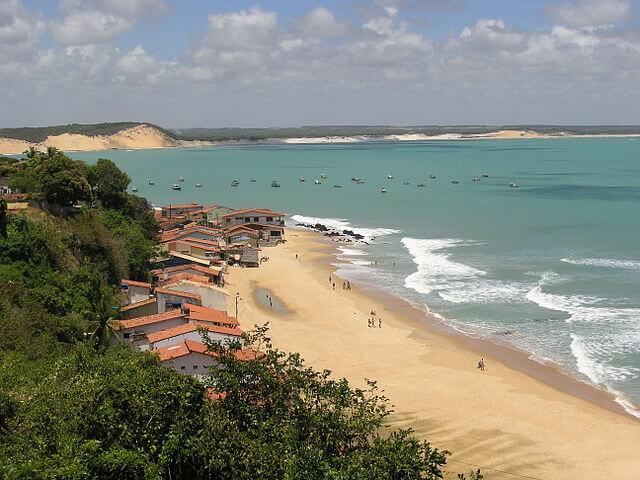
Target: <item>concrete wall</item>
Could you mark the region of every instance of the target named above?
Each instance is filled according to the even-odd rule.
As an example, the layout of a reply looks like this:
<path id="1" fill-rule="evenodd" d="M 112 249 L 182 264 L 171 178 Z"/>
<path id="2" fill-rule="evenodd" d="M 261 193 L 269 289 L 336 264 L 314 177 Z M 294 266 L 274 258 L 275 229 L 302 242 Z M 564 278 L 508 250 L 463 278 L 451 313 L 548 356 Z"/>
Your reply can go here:
<path id="1" fill-rule="evenodd" d="M 181 342 L 185 340 L 192 340 L 198 342 L 202 342 L 202 338 L 197 330 L 155 342 L 149 346 L 153 349 L 156 349 L 173 345 Z M 208 336 L 212 341 L 223 342 L 228 342 L 241 339 L 239 337 L 213 332 L 208 332 Z"/>
<path id="2" fill-rule="evenodd" d="M 200 378 L 207 376 L 209 373 L 208 367 L 216 364 L 215 359 L 208 355 L 193 352 L 189 354 L 181 357 L 161 362 L 166 366 L 174 369 L 177 373 L 184 374 L 188 374 Z"/>
<path id="3" fill-rule="evenodd" d="M 179 304 L 189 303 L 197 305 L 201 305 L 201 301 L 189 297 L 185 297 L 177 295 L 168 294 L 157 292 L 158 303 L 158 313 L 163 313 L 167 310 L 166 305 L 167 301 L 168 302 Z M 197 293 L 196 291 L 191 293 Z M 183 289 L 185 291 L 189 290 Z"/>
<path id="4" fill-rule="evenodd" d="M 129 304 L 137 303 L 149 299 L 150 289 L 146 287 L 142 287 L 133 285 L 129 285 L 127 291 L 128 289 L 128 294 Z"/>
<path id="5" fill-rule="evenodd" d="M 120 312 L 120 317 L 123 319 L 130 319 L 137 318 L 142 316 L 146 316 L 164 312 L 165 311 L 159 312 L 159 308 L 158 301 L 150 304 L 141 306 L 130 310 Z"/>
<path id="6" fill-rule="evenodd" d="M 202 306 L 219 310 L 226 311 L 226 305 L 228 294 L 224 291 L 211 285 L 211 287 L 187 282 L 179 282 L 170 286 L 173 289 L 193 293 L 201 296 L 202 300 Z"/>

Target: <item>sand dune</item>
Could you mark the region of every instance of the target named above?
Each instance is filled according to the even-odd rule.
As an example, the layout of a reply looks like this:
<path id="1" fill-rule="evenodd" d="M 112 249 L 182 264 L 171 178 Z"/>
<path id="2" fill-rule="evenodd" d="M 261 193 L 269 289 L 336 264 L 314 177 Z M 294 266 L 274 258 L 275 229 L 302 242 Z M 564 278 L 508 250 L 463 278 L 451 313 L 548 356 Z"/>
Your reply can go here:
<path id="1" fill-rule="evenodd" d="M 71 134 L 67 133 L 48 137 L 42 142 L 34 144 L 21 140 L 6 138 L 0 138 L 0 154 L 18 154 L 23 152 L 31 146 L 41 150 L 49 146 L 55 147 L 65 151 L 91 151 L 113 149 L 144 149 L 174 147 L 183 145 L 183 143 L 170 137 L 158 129 L 147 125 L 138 125 L 107 136 L 89 136 L 78 134 Z"/>

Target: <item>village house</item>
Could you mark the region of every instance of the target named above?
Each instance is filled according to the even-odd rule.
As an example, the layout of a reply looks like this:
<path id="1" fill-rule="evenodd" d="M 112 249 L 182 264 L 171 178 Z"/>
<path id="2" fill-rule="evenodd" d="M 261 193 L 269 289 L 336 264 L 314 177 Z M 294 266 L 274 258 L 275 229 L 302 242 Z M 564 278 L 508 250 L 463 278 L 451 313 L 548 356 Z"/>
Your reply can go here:
<path id="1" fill-rule="evenodd" d="M 208 282 L 219 286 L 222 283 L 223 275 L 221 267 L 209 266 L 209 267 L 193 263 L 190 264 L 180 265 L 163 269 L 158 269 L 151 272 L 157 277 L 160 284 L 177 275 L 185 275 L 199 276 L 207 278 Z"/>
<path id="2" fill-rule="evenodd" d="M 224 251 L 218 242 L 188 237 L 174 241 L 170 241 L 163 244 L 163 250 L 170 252 L 176 252 L 198 258 L 208 260 L 221 260 L 224 256 Z"/>
<path id="3" fill-rule="evenodd" d="M 207 350 L 207 346 L 200 342 L 190 340 L 186 340 L 178 343 L 156 349 L 152 352 L 157 354 L 164 365 L 173 369 L 178 373 L 191 375 L 199 379 L 203 379 L 208 373 L 208 369 L 213 366 L 217 365 L 216 354 Z M 258 353 L 252 350 L 239 350 L 234 353 L 236 358 L 241 361 L 247 361 L 261 357 Z"/>
<path id="4" fill-rule="evenodd" d="M 159 306 L 157 298 L 153 297 L 145 300 L 123 306 L 119 310 L 119 315 L 121 319 L 131 319 L 144 316 L 147 316 L 159 313 Z M 164 312 L 165 308 L 161 311 Z"/>
<path id="5" fill-rule="evenodd" d="M 238 245 L 249 245 L 255 247 L 259 247 L 259 235 L 256 230 L 244 225 L 236 225 L 225 229 L 225 233 L 224 238 L 227 246 Z"/>
<path id="6" fill-rule="evenodd" d="M 221 217 L 228 214 L 233 212 L 235 210 L 228 207 L 217 205 L 213 205 L 215 206 L 208 207 L 204 209 L 206 216 L 206 225 L 211 226 L 219 225 L 221 222 Z"/>
<path id="7" fill-rule="evenodd" d="M 147 342 L 150 349 L 156 349 L 168 346 L 186 340 L 190 340 L 198 342 L 202 341 L 202 332 L 208 337 L 210 341 L 219 342 L 227 342 L 238 341 L 242 343 L 241 338 L 243 331 L 238 328 L 233 328 L 215 325 L 208 323 L 191 322 L 186 324 L 178 326 L 146 335 Z"/>
<path id="8" fill-rule="evenodd" d="M 199 302 L 181 302 L 200 305 L 209 308 L 213 308 L 218 310 L 225 311 L 229 294 L 223 289 L 205 280 L 200 281 L 197 277 L 185 278 L 178 277 L 171 279 L 161 288 L 157 288 L 156 292 L 159 290 L 164 291 L 168 289 L 181 292 L 186 295 L 188 294 L 198 298 Z"/>
<path id="9" fill-rule="evenodd" d="M 12 188 L 9 185 L 6 178 L 0 178 L 0 196 L 11 195 L 13 192 Z"/>
<path id="10" fill-rule="evenodd" d="M 161 216 L 165 218 L 183 217 L 187 218 L 189 214 L 196 212 L 201 211 L 207 207 L 196 202 L 192 202 L 187 204 L 179 204 L 163 206 L 161 209 Z"/>
<path id="11" fill-rule="evenodd" d="M 244 209 L 242 210 L 237 210 L 228 214 L 221 216 L 221 226 L 227 228 L 236 225 L 252 223 L 270 225 L 284 226 L 284 218 L 287 214 L 283 213 L 275 212 L 269 209 Z"/>
<path id="12" fill-rule="evenodd" d="M 189 304 L 185 304 L 182 310 L 187 320 L 195 322 L 213 324 L 211 325 L 223 326 L 233 328 L 238 327 L 239 323 L 236 319 L 227 315 L 226 311 Z"/>
<path id="13" fill-rule="evenodd" d="M 170 329 L 189 322 L 184 312 L 179 309 L 174 309 L 161 313 L 129 319 L 113 321 L 111 325 L 116 334 L 116 338 L 121 342 L 130 343 L 138 346 L 142 346 L 146 344 L 146 335 L 160 331 Z"/>

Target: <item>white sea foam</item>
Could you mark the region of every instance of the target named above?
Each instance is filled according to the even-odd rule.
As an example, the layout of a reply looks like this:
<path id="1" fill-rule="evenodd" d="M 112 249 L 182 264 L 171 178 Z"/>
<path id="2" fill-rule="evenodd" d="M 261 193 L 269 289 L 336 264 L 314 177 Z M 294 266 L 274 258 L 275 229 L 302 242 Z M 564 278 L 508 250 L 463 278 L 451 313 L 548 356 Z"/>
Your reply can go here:
<path id="1" fill-rule="evenodd" d="M 354 248 L 348 247 L 338 247 L 338 249 L 341 253 L 341 255 L 348 256 L 363 256 L 368 255 L 367 252 Z"/>
<path id="2" fill-rule="evenodd" d="M 417 239 L 406 237 L 401 240 L 413 258 L 413 262 L 417 265 L 418 270 L 405 278 L 405 286 L 418 292 L 425 294 L 445 289 L 450 282 L 468 280 L 486 274 L 486 272 L 467 265 L 450 260 L 451 254 L 445 250 L 467 243 L 461 239 Z"/>
<path id="3" fill-rule="evenodd" d="M 456 282 L 450 282 L 445 290 L 438 291 L 441 298 L 450 302 L 460 304 L 466 303 L 483 304 L 510 303 L 521 303 L 526 302 L 526 294 L 530 288 L 530 285 L 518 283 L 510 283 L 497 280 L 491 280 L 483 279 L 478 281 Z"/>
<path id="4" fill-rule="evenodd" d="M 311 224 L 309 225 L 321 224 L 333 230 L 341 232 L 344 230 L 349 230 L 365 237 L 365 241 L 369 242 L 375 238 L 396 233 L 399 233 L 399 230 L 384 228 L 374 228 L 354 227 L 347 219 L 314 217 L 299 215 L 294 215 L 290 218 L 297 223 Z"/>
<path id="5" fill-rule="evenodd" d="M 543 287 L 558 283 L 562 279 L 552 272 L 545 272 L 541 279 L 526 295 L 527 299 L 541 307 L 551 310 L 559 311 L 568 314 L 567 322 L 598 323 L 629 323 L 640 316 L 640 309 L 634 308 L 620 308 L 599 306 L 605 299 L 590 296 L 576 295 L 562 295 L 545 292 Z"/>
<path id="6" fill-rule="evenodd" d="M 626 399 L 622 393 L 612 388 L 608 382 L 612 381 L 623 381 L 637 377 L 639 372 L 637 368 L 627 368 L 608 365 L 601 361 L 596 360 L 592 348 L 583 338 L 576 334 L 570 333 L 571 340 L 570 349 L 575 359 L 578 370 L 596 385 L 604 386 L 608 391 L 614 395 L 617 403 L 619 404 L 630 414 L 640 418 L 640 411 L 635 408 L 632 402 Z M 597 350 L 601 350 L 601 345 L 595 345 Z"/>
<path id="7" fill-rule="evenodd" d="M 560 261 L 567 264 L 588 266 L 609 268 L 628 269 L 635 270 L 640 269 L 640 261 L 626 260 L 615 259 L 599 258 L 562 258 Z"/>

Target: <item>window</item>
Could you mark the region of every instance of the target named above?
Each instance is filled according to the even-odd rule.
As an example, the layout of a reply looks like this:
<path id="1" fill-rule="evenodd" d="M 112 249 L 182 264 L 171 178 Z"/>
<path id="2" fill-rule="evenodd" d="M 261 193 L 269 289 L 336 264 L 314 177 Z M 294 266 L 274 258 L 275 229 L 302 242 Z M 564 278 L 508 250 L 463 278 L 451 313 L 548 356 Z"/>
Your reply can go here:
<path id="1" fill-rule="evenodd" d="M 266 217 L 266 221 L 269 222 L 273 221 L 273 217 Z"/>
<path id="2" fill-rule="evenodd" d="M 244 217 L 244 221 L 245 223 L 249 223 L 251 221 L 251 217 Z"/>
<path id="3" fill-rule="evenodd" d="M 125 338 L 123 339 L 128 339 L 130 337 L 130 333 L 124 333 L 123 337 Z"/>
<path id="4" fill-rule="evenodd" d="M 259 217 L 253 217 L 253 221 L 254 223 L 258 223 L 259 221 Z"/>
<path id="5" fill-rule="evenodd" d="M 194 371 L 196 369 L 198 369 L 198 365 L 193 365 L 193 367 Z"/>
<path id="6" fill-rule="evenodd" d="M 184 366 L 180 366 L 180 370 L 185 370 L 185 366 L 183 365 Z"/>
<path id="7" fill-rule="evenodd" d="M 279 231 L 271 231 L 271 236 L 275 237 L 279 237 L 281 236 L 281 232 Z"/>

